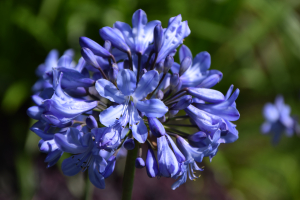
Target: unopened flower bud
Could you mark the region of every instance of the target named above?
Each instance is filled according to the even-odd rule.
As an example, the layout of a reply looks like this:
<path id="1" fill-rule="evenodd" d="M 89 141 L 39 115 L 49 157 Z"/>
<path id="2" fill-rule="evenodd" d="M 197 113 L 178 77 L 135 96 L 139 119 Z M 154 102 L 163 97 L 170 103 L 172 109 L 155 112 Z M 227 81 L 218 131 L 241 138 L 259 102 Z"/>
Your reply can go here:
<path id="1" fill-rule="evenodd" d="M 190 66 L 192 62 L 191 58 L 189 57 L 185 57 L 182 61 L 180 65 L 179 74 L 180 77 L 183 73 L 184 74 L 185 71 L 188 70 L 188 69 Z"/>
<path id="2" fill-rule="evenodd" d="M 161 24 L 159 24 L 155 26 L 154 31 L 154 49 L 157 54 L 160 50 L 164 40 L 164 32 L 162 27 Z"/>
<path id="3" fill-rule="evenodd" d="M 155 137 L 160 137 L 164 135 L 166 134 L 164 133 L 166 133 L 164 128 L 160 121 L 157 118 L 153 117 L 148 117 L 148 121 L 151 132 Z"/>
<path id="4" fill-rule="evenodd" d="M 164 73 L 167 73 L 171 68 L 174 62 L 174 58 L 173 57 L 169 55 L 170 56 L 167 56 L 164 62 Z"/>
<path id="5" fill-rule="evenodd" d="M 163 62 L 156 63 L 155 68 L 158 72 L 159 73 L 163 72 L 164 68 L 164 62 L 162 61 Z"/>
<path id="6" fill-rule="evenodd" d="M 135 165 L 136 168 L 144 168 L 145 167 L 145 163 L 143 159 L 141 157 L 137 157 L 139 158 L 136 158 Z"/>
<path id="7" fill-rule="evenodd" d="M 155 155 L 150 145 L 148 143 L 148 148 L 146 160 L 146 167 L 147 175 L 151 178 L 153 178 L 159 175 L 159 173 L 157 161 L 155 157 Z"/>
<path id="8" fill-rule="evenodd" d="M 182 83 L 178 74 L 176 73 L 174 73 L 171 78 L 170 81 L 171 90 L 173 94 L 177 92 L 181 89 Z"/>
<path id="9" fill-rule="evenodd" d="M 109 40 L 113 46 L 120 50 L 124 52 L 130 52 L 130 48 L 129 47 L 126 43 L 125 40 L 119 35 L 123 35 L 122 34 L 118 29 L 109 27 L 103 27 L 103 28 L 99 30 L 100 36 L 105 40 Z"/>
<path id="10" fill-rule="evenodd" d="M 89 49 L 96 55 L 104 57 L 110 57 L 111 55 L 111 54 L 108 50 L 104 48 L 96 42 L 86 37 L 80 37 L 79 40 L 80 46 L 83 48 L 87 48 Z"/>
<path id="11" fill-rule="evenodd" d="M 134 149 L 135 145 L 134 139 L 130 138 L 128 138 L 124 143 L 124 148 L 128 150 L 130 150 Z"/>
<path id="12" fill-rule="evenodd" d="M 94 116 L 91 115 L 86 118 L 86 123 L 89 129 L 90 128 L 91 129 L 98 128 L 98 124 L 96 118 L 95 120 Z"/>
<path id="13" fill-rule="evenodd" d="M 181 97 L 179 101 L 170 109 L 174 110 L 182 110 L 189 106 L 193 101 L 192 96 L 190 95 L 186 95 L 182 97 Z"/>
<path id="14" fill-rule="evenodd" d="M 100 68 L 100 67 L 96 59 L 96 56 L 94 54 L 89 48 L 83 47 L 81 50 L 81 54 L 83 58 L 84 58 L 87 63 L 95 67 L 96 68 Z"/>

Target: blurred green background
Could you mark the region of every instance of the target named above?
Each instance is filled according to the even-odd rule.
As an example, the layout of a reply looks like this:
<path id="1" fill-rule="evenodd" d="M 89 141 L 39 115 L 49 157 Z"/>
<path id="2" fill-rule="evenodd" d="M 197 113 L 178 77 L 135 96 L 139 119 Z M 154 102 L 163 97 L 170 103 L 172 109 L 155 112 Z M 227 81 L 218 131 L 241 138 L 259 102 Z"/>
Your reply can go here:
<path id="1" fill-rule="evenodd" d="M 234 143 L 222 145 L 210 164 L 207 157 L 200 166 L 205 166 L 205 170 L 197 181 L 190 181 L 173 192 L 170 188 L 174 180 L 163 178 L 159 180 L 147 178 L 145 169 L 137 170 L 132 199 L 235 199 L 239 200 L 292 199 L 300 199 L 300 139 L 297 135 L 290 138 L 283 137 L 278 146 L 271 146 L 270 137 L 261 135 L 259 129 L 263 121 L 262 108 L 266 102 L 272 102 L 277 94 L 282 94 L 287 102 L 292 108 L 292 114 L 300 115 L 300 67 L 300 0 L 294 0 L 157 0 L 104 0 L 100 1 L 92 0 L 87 1 L 73 0 L 1 0 L 0 5 L 0 105 L 1 112 L 0 167 L 0 199 L 83 199 L 84 179 L 82 174 L 69 178 L 62 175 L 58 165 L 48 169 L 43 161 L 46 155 L 39 153 L 37 145 L 38 137 L 28 130 L 33 121 L 26 115 L 26 110 L 31 104 L 31 87 L 37 79 L 34 72 L 37 66 L 42 63 L 50 50 L 55 48 L 61 52 L 72 47 L 80 58 L 78 37 L 85 35 L 102 44 L 98 31 L 102 26 L 112 26 L 115 21 L 123 21 L 131 24 L 131 18 L 134 11 L 140 8 L 147 13 L 149 21 L 159 19 L 165 28 L 170 17 L 180 14 L 188 21 L 192 33 L 184 42 L 192 51 L 194 56 L 201 51 L 208 51 L 212 57 L 211 69 L 223 71 L 224 78 L 215 88 L 225 93 L 232 83 L 242 91 L 236 103 L 242 117 L 236 123 L 241 137 Z M 117 168 L 113 175 L 106 180 L 106 190 L 91 189 L 90 197 L 94 199 L 120 199 L 122 174 L 124 159 L 117 162 Z"/>

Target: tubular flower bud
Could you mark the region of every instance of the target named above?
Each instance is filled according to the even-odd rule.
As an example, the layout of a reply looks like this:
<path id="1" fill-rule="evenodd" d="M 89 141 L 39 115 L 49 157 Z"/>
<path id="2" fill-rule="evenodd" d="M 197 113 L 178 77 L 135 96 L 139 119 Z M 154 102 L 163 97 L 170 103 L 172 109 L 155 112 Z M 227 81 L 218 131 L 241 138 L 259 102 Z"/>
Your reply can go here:
<path id="1" fill-rule="evenodd" d="M 164 32 L 162 27 L 161 24 L 159 24 L 155 26 L 154 31 L 154 49 L 157 54 L 160 50 L 163 44 L 164 40 Z"/>
<path id="2" fill-rule="evenodd" d="M 182 61 L 180 65 L 179 73 L 179 77 L 180 76 L 186 72 L 190 66 L 192 62 L 191 58 L 189 57 L 185 57 Z"/>
<path id="3" fill-rule="evenodd" d="M 86 37 L 80 37 L 79 40 L 80 46 L 83 48 L 87 48 L 89 49 L 96 55 L 104 57 L 110 57 L 111 55 L 109 51 L 110 50 L 108 50 L 104 48 L 96 42 Z"/>
<path id="4" fill-rule="evenodd" d="M 165 130 L 163 126 L 159 120 L 157 118 L 153 117 L 148 117 L 148 121 L 151 132 L 154 136 L 159 137 L 160 137 L 166 134 Z"/>
<path id="5" fill-rule="evenodd" d="M 171 68 L 174 62 L 174 58 L 173 57 L 169 55 L 169 56 L 166 57 L 164 64 L 164 73 L 167 73 Z"/>
<path id="6" fill-rule="evenodd" d="M 98 124 L 96 118 L 95 120 L 94 116 L 91 115 L 86 118 L 86 123 L 89 129 L 90 128 L 91 129 L 98 128 Z"/>

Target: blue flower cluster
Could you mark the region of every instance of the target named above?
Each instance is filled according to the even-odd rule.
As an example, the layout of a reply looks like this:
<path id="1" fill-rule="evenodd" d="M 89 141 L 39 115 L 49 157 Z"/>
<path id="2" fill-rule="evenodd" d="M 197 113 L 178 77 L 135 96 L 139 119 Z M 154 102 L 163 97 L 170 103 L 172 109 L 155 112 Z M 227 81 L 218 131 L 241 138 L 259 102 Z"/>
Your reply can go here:
<path id="1" fill-rule="evenodd" d="M 275 102 L 274 104 L 269 103 L 265 104 L 264 108 L 263 109 L 263 115 L 266 121 L 261 125 L 261 132 L 264 134 L 268 134 L 272 135 L 272 142 L 274 145 L 278 143 L 284 131 L 286 135 L 286 136 L 291 137 L 294 133 L 298 133 L 300 132 L 300 128 L 298 123 L 296 117 L 292 117 L 290 114 L 291 110 L 290 106 L 286 105 L 284 102 L 284 98 L 280 95 L 276 97 Z"/>
<path id="2" fill-rule="evenodd" d="M 82 56 L 76 65 L 73 59 L 73 52 L 69 49 L 59 58 L 56 50 L 51 51 L 43 64 L 38 67 L 37 74 L 41 78 L 33 87 L 34 94 L 32 99 L 36 105 L 29 108 L 27 112 L 31 118 L 38 120 L 30 129 L 42 138 L 39 143 L 40 151 L 48 154 L 45 161 L 49 167 L 55 164 L 65 151 L 73 155 L 62 162 L 62 172 L 69 177 L 81 171 L 88 170 L 89 179 L 97 188 L 105 188 L 105 180 L 114 170 L 118 153 L 124 148 L 128 150 L 135 148 L 136 141 L 148 149 L 145 162 L 140 153 L 136 161 L 136 168 L 145 168 L 149 177 L 170 177 L 178 180 L 171 187 L 175 189 L 188 180 L 197 178 L 194 171 L 201 171 L 196 162 L 201 163 L 204 157 L 214 158 L 221 143 L 231 143 L 238 139 L 238 132 L 232 121 L 238 120 L 240 116 L 235 101 L 240 93 L 231 86 L 225 95 L 216 90 L 210 89 L 222 79 L 222 72 L 215 70 L 210 70 L 211 58 L 208 52 L 201 52 L 194 57 L 188 47 L 182 44 L 184 39 L 191 33 L 187 21 L 182 21 L 181 14 L 170 19 L 167 28 L 162 28 L 161 21 L 154 21 L 148 22 L 146 14 L 143 10 L 137 10 L 132 16 L 132 27 L 124 22 L 116 22 L 113 27 L 104 27 L 99 30 L 100 35 L 105 42 L 103 46 L 86 37 L 80 37 L 79 41 Z M 179 53 L 179 63 L 175 62 L 173 58 L 180 44 Z M 194 127 L 195 133 L 191 135 L 188 127 Z"/>

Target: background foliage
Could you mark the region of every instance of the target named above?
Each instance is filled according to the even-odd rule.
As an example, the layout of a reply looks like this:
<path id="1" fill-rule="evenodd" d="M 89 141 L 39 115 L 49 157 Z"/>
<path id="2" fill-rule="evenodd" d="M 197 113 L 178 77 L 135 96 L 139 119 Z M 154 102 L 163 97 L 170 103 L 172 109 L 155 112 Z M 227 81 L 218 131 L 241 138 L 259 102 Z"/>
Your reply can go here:
<path id="1" fill-rule="evenodd" d="M 45 155 L 39 153 L 37 146 L 38 137 L 28 130 L 32 122 L 26 115 L 26 110 L 32 103 L 30 99 L 32 85 L 37 79 L 34 72 L 38 64 L 42 63 L 50 50 L 56 48 L 62 53 L 65 49 L 72 48 L 76 51 L 79 59 L 79 50 L 78 37 L 84 35 L 102 43 L 98 31 L 102 26 L 112 26 L 115 21 L 124 21 L 131 24 L 131 16 L 136 9 L 140 8 L 146 11 L 149 20 L 160 19 L 165 28 L 169 18 L 181 13 L 184 20 L 188 20 L 192 34 L 183 42 L 191 48 L 194 55 L 201 51 L 208 51 L 212 57 L 212 69 L 217 69 L 223 72 L 224 78 L 215 88 L 225 93 L 232 83 L 241 90 L 237 105 L 242 118 L 236 122 L 240 135 L 239 140 L 232 144 L 221 145 L 218 153 L 211 163 L 206 158 L 202 165 L 206 167 L 201 178 L 194 182 L 190 181 L 175 191 L 171 191 L 170 186 L 174 180 L 164 179 L 148 179 L 145 169 L 137 170 L 133 194 L 134 199 L 272 199 L 300 199 L 300 154 L 299 137 L 283 138 L 278 146 L 271 146 L 269 137 L 260 134 L 259 128 L 263 120 L 261 112 L 264 102 L 273 101 L 277 94 L 283 94 L 287 103 L 291 105 L 293 114 L 300 114 L 299 92 L 300 86 L 299 72 L 300 56 L 300 0 L 204 0 L 200 1 L 190 0 L 104 0 L 100 1 L 92 0 L 85 1 L 77 0 L 26 0 L 1 0 L 0 5 L 0 107 L 1 114 L 0 164 L 0 199 L 83 199 L 84 178 L 81 174 L 71 178 L 62 176 L 58 165 L 46 170 L 43 162 Z M 117 171 L 106 181 L 107 185 L 105 190 L 91 189 L 90 197 L 97 199 L 120 199 L 121 185 L 124 159 L 117 162 Z"/>

